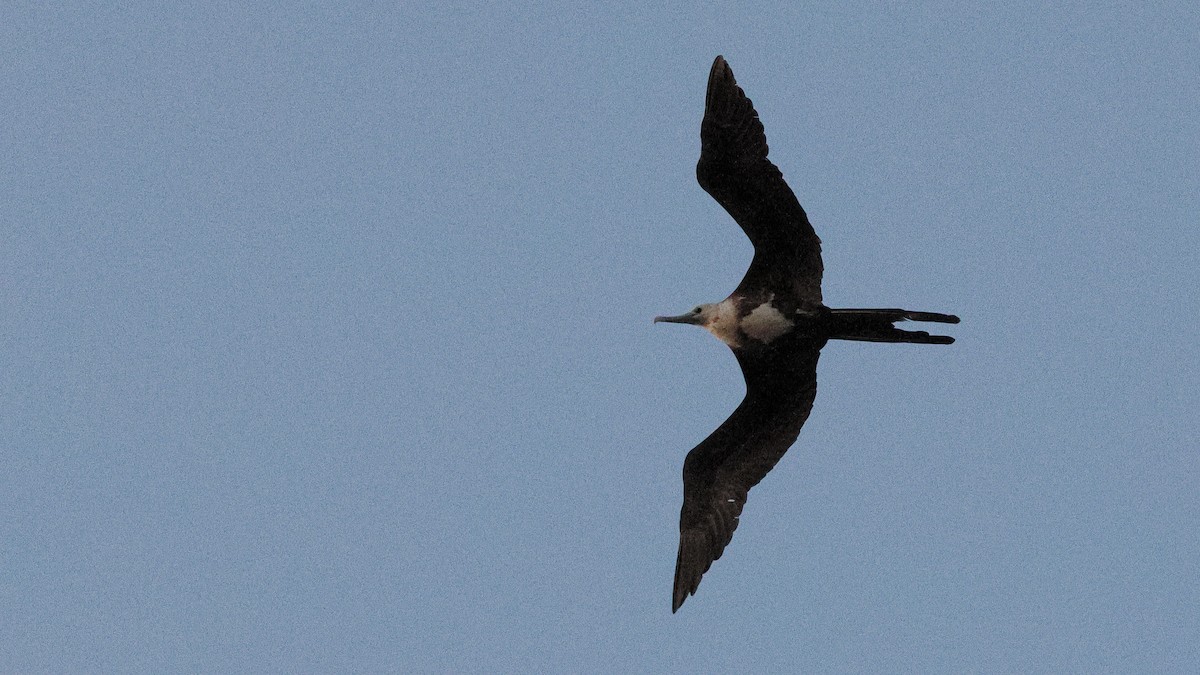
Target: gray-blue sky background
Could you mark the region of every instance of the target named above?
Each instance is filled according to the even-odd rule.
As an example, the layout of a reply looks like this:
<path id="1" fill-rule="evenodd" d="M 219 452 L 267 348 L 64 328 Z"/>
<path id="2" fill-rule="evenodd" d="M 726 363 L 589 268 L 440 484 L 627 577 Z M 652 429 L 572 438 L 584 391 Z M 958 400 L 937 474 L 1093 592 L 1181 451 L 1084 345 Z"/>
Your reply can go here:
<path id="1" fill-rule="evenodd" d="M 249 9 L 233 3 L 8 4 L 0 15 L 0 537 L 0 671 L 320 670 L 915 671 L 1193 671 L 1200 662 L 1200 364 L 1195 352 L 1200 315 L 1200 14 L 1191 3 L 818 4 L 566 5 L 396 4 Z M 744 393 L 734 357 L 707 333 L 649 321 L 728 294 L 751 258 L 749 242 L 694 180 L 706 75 L 715 54 L 725 54 L 765 123 L 772 154 L 824 240 L 826 302 L 834 306 L 894 306 L 960 314 L 953 347 L 835 343 L 823 351 L 815 409 L 795 448 L 751 495 L 734 541 L 677 616 L 669 608 L 684 454 L 729 414 Z"/>

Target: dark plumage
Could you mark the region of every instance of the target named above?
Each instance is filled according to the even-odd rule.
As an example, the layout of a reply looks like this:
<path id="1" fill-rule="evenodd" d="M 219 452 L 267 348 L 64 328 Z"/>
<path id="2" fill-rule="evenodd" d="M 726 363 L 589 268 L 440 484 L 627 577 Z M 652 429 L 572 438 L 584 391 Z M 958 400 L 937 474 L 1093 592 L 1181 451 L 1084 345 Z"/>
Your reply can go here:
<path id="1" fill-rule="evenodd" d="M 821 290 L 823 268 L 819 238 L 778 168 L 767 159 L 768 148 L 763 128 L 750 100 L 744 95 L 725 60 L 718 55 L 710 73 L 701 133 L 702 149 L 696 172 L 699 184 L 731 214 L 754 245 L 754 257 L 744 279 L 724 302 L 699 306 L 687 314 L 654 320 L 702 325 L 730 346 L 740 364 L 747 390 L 744 400 L 728 419 L 687 455 L 683 468 L 684 492 L 672 607 L 675 612 L 689 595 L 694 594 L 702 577 L 730 541 L 750 489 L 763 479 L 796 439 L 813 406 L 816 393 L 816 367 L 820 351 L 829 339 L 940 344 L 951 344 L 954 338 L 895 328 L 894 322 L 906 320 L 958 323 L 956 316 L 894 309 L 829 309 L 823 304 Z"/>

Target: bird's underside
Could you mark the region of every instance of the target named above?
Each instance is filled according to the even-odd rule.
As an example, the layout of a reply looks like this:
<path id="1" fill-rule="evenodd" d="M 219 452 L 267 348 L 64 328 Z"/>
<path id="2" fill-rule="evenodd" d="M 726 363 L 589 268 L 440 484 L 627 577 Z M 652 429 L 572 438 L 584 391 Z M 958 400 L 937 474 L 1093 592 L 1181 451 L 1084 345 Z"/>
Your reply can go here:
<path id="1" fill-rule="evenodd" d="M 951 337 L 895 328 L 898 321 L 959 322 L 953 315 L 895 309 L 829 309 L 822 303 L 821 284 L 823 269 L 819 240 L 806 215 L 776 166 L 767 159 L 768 148 L 761 122 L 724 59 L 718 55 L 710 73 L 701 133 L 702 149 L 696 172 L 700 185 L 730 213 L 754 245 L 754 258 L 744 278 L 726 301 L 697 307 L 687 314 L 655 320 L 703 326 L 727 344 L 735 354 L 746 382 L 746 396 L 735 412 L 686 456 L 683 472 L 684 492 L 672 607 L 676 612 L 730 541 L 750 489 L 766 476 L 796 439 L 813 406 L 816 392 L 816 365 L 822 348 L 829 339 L 938 344 L 953 343 Z"/>

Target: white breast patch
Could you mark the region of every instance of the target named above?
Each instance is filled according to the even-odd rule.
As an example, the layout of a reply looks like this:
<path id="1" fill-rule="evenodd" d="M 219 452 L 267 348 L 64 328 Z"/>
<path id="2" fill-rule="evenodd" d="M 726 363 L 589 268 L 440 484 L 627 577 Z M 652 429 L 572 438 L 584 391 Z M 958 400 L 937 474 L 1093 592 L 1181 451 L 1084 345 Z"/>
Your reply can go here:
<path id="1" fill-rule="evenodd" d="M 758 306 L 741 320 L 740 327 L 743 332 L 751 338 L 766 344 L 787 333 L 794 327 L 794 323 L 768 302 Z"/>

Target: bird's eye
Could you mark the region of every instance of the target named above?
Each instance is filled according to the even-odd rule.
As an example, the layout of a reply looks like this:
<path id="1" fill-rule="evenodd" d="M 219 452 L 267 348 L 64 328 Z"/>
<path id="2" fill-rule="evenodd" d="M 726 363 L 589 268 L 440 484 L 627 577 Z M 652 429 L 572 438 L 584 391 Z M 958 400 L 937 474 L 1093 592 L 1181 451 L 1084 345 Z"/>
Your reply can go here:
<path id="1" fill-rule="evenodd" d="M 698 314 L 702 311 L 701 307 L 695 307 L 692 311 L 693 314 Z"/>

